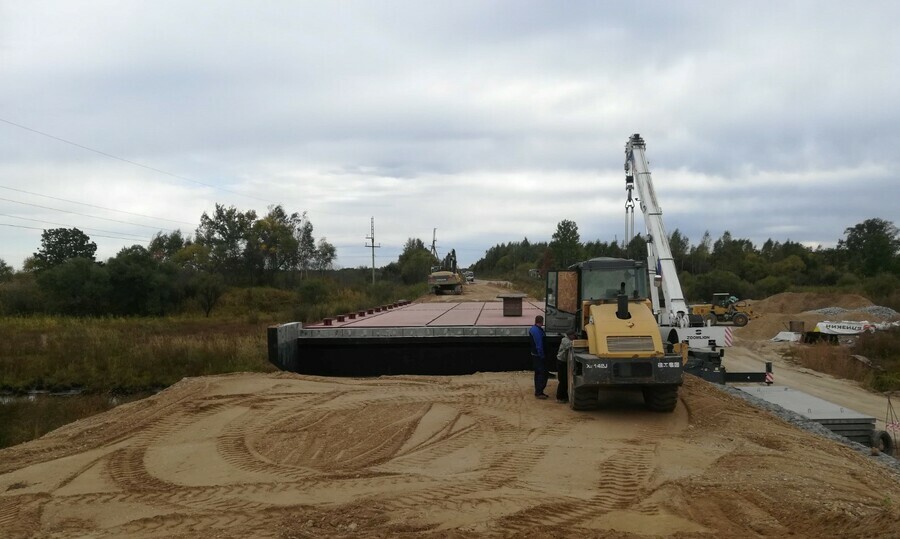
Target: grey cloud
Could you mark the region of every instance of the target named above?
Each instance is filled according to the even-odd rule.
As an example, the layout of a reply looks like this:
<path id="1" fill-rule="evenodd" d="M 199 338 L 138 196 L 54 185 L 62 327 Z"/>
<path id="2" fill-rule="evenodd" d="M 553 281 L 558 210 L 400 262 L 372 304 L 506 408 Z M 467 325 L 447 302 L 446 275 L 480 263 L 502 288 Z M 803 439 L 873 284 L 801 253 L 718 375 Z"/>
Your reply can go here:
<path id="1" fill-rule="evenodd" d="M 763 241 L 770 232 L 798 229 L 796 241 L 835 241 L 844 228 L 874 215 L 897 221 L 897 189 L 900 104 L 895 98 L 900 62 L 900 38 L 892 28 L 900 13 L 895 2 L 878 2 L 861 9 L 846 3 L 794 2 L 732 3 L 470 2 L 441 6 L 416 2 L 364 2 L 335 4 L 218 2 L 214 10 L 196 3 L 83 4 L 76 8 L 13 1 L 0 8 L 0 54 L 9 75 L 0 88 L 0 116 L 117 155 L 203 182 L 285 204 L 291 211 L 314 210 L 324 217 L 317 230 L 330 238 L 351 237 L 353 230 L 325 230 L 328 215 L 370 214 L 424 204 L 408 187 L 440 174 L 460 180 L 477 175 L 508 175 L 516 171 L 552 178 L 544 193 L 531 193 L 510 182 L 481 197 L 529 208 L 517 220 L 479 238 L 487 245 L 521 238 L 500 236 L 532 226 L 549 238 L 559 217 L 530 211 L 553 195 L 560 172 L 584 182 L 577 197 L 617 198 L 623 191 L 619 179 L 625 140 L 634 131 L 644 134 L 655 178 L 668 187 L 664 169 L 729 180 L 709 187 L 672 186 L 663 201 L 669 230 L 680 229 L 696 242 L 705 229 Z M 40 164 L 47 178 L 60 169 L 93 162 L 149 181 L 198 188 L 196 208 L 222 202 L 244 208 L 266 204 L 142 171 L 0 124 L 0 157 L 6 164 Z M 777 189 L 756 182 L 759 170 L 780 174 L 853 169 L 878 163 L 885 176 L 867 180 L 868 197 L 858 185 L 830 185 L 824 192 L 788 183 Z M 623 215 L 597 216 L 585 208 L 583 238 L 611 240 L 622 227 Z M 398 186 L 348 201 L 346 179 L 392 177 Z M 329 182 L 336 193 L 313 201 L 279 188 L 281 182 Z M 729 200 L 743 200 L 746 207 L 735 214 L 715 210 Z M 701 216 L 679 212 L 679 207 L 694 207 L 702 199 L 711 208 Z M 466 215 L 482 217 L 481 210 L 461 197 Z M 431 214 L 416 226 L 429 230 L 441 216 Z M 35 177 L 5 177 L 2 182 L 35 183 Z M 477 252 L 477 239 L 448 236 L 447 241 L 467 241 Z"/>

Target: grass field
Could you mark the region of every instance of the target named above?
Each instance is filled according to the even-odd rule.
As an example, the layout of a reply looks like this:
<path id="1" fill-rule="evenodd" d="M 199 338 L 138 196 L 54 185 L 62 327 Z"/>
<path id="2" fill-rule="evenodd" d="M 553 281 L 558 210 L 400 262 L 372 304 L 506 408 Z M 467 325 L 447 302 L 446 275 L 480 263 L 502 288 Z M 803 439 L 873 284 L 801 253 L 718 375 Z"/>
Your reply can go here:
<path id="1" fill-rule="evenodd" d="M 0 390 L 15 393 L 37 390 L 56 391 L 77 388 L 89 393 L 113 392 L 123 394 L 156 389 L 168 386 L 184 377 L 243 371 L 265 372 L 273 370 L 266 357 L 266 321 L 178 318 L 75 318 L 49 317 L 0 318 Z"/>
<path id="2" fill-rule="evenodd" d="M 40 395 L 34 398 L 8 398 L 0 404 L 0 447 L 20 443 L 40 436 L 66 423 L 107 410 L 119 402 L 144 396 L 169 386 L 183 378 L 234 372 L 270 372 L 277 369 L 267 361 L 267 329 L 269 325 L 293 321 L 312 322 L 333 315 L 388 303 L 405 297 L 414 298 L 424 293 L 425 285 L 403 287 L 384 283 L 357 290 L 336 286 L 326 281 L 309 279 L 296 292 L 269 288 L 232 289 L 222 297 L 209 319 L 197 307 L 177 316 L 144 318 L 88 318 L 40 315 L 17 317 L 0 317 L 0 396 L 22 396 L 32 392 L 55 392 L 77 389 L 82 394 L 72 397 L 55 397 Z"/>

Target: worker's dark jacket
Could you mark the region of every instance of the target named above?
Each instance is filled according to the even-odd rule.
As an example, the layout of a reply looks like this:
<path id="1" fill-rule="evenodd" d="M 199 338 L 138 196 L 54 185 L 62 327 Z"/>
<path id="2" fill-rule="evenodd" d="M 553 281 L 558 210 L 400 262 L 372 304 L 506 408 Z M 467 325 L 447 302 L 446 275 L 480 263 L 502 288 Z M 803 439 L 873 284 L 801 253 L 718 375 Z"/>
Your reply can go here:
<path id="1" fill-rule="evenodd" d="M 545 357 L 545 332 L 541 326 L 533 325 L 529 330 L 531 349 L 531 355 L 543 358 Z"/>

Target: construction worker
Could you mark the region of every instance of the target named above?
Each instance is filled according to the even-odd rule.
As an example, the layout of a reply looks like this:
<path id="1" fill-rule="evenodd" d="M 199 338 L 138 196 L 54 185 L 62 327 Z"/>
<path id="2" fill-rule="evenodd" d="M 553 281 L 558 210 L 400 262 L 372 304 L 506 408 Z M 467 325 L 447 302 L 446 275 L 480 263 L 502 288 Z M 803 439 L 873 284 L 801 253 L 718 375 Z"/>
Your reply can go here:
<path id="1" fill-rule="evenodd" d="M 568 353 L 571 348 L 576 335 L 576 331 L 572 330 L 562 337 L 557 357 L 557 378 L 558 382 L 556 396 L 557 402 L 562 403 L 568 403 L 568 390 L 567 361 Z"/>
<path id="2" fill-rule="evenodd" d="M 543 327 L 544 319 L 542 315 L 537 315 L 533 326 L 529 329 L 529 333 L 531 348 L 531 353 L 534 370 L 534 381 L 535 397 L 543 400 L 549 398 L 544 392 L 546 387 L 548 378 L 548 372 L 545 363 L 545 333 Z"/>

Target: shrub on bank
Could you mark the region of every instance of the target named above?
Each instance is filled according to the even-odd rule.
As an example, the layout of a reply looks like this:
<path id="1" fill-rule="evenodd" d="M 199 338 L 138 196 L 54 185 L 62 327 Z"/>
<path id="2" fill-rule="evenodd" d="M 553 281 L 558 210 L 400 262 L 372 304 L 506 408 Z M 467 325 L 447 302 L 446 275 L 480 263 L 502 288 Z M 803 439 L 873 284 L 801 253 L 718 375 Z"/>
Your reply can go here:
<path id="1" fill-rule="evenodd" d="M 243 321 L 206 320 L 181 318 L 83 318 L 45 317 L 9 317 L 0 319 L 0 390 L 19 392 L 31 390 L 57 390 L 80 388 L 90 392 L 118 391 L 126 393 L 168 386 L 184 377 L 244 371 L 265 372 L 275 370 L 267 361 L 265 324 L 250 324 Z"/>

